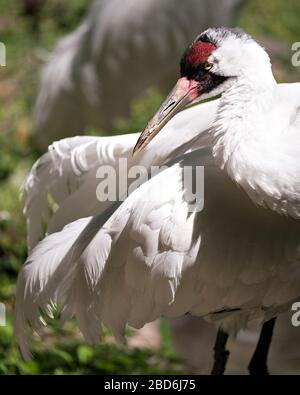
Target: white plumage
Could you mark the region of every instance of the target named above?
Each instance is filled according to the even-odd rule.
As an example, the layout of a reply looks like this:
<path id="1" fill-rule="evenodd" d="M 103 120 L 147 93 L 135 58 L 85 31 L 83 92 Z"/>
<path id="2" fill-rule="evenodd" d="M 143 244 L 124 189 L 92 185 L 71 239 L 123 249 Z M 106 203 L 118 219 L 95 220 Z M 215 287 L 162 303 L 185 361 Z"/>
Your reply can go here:
<path id="1" fill-rule="evenodd" d="M 86 339 L 96 344 L 102 322 L 121 341 L 126 323 L 138 328 L 162 315 L 168 317 L 179 316 L 189 312 L 194 315 L 204 316 L 233 334 L 253 319 L 267 320 L 288 309 L 292 301 L 300 297 L 299 275 L 300 185 L 299 181 L 300 127 L 299 107 L 300 99 L 300 84 L 277 84 L 272 74 L 268 56 L 260 46 L 245 34 L 223 29 L 207 30 L 205 38 L 216 41 L 216 49 L 207 57 L 213 67 L 199 81 L 200 85 L 213 75 L 229 77 L 201 97 L 208 97 L 224 92 L 218 101 L 196 106 L 177 115 L 145 151 L 131 159 L 147 165 L 173 160 L 169 167 L 157 174 L 130 195 L 122 205 L 118 203 L 107 208 L 95 204 L 90 207 L 103 211 L 92 218 L 81 219 L 72 223 L 59 232 L 48 236 L 34 248 L 19 276 L 17 294 L 16 323 L 17 337 L 24 355 L 28 357 L 25 328 L 28 320 L 35 329 L 39 328 L 39 306 L 48 311 L 48 303 L 63 302 L 63 321 L 74 314 Z M 57 170 L 50 154 L 43 158 L 30 177 L 26 187 L 30 198 L 27 203 L 32 247 L 42 235 L 39 223 L 33 221 L 33 201 L 46 213 L 46 196 L 49 191 L 61 206 L 65 204 L 73 207 L 66 217 L 50 228 L 51 232 L 60 228 L 65 222 L 89 213 L 82 200 L 71 199 L 78 193 L 84 195 L 85 181 L 89 192 L 95 188 L 94 164 L 113 163 L 119 153 L 128 157 L 134 143 L 132 136 L 124 137 L 119 146 L 117 138 L 82 141 L 71 139 L 58 143 L 55 148 L 59 159 Z M 205 166 L 205 201 L 203 210 L 189 212 L 183 181 L 183 173 L 186 166 Z M 71 179 L 71 190 L 57 195 L 55 189 L 67 179 Z M 64 176 L 56 180 L 50 173 L 60 170 Z M 109 154 L 99 156 L 100 147 Z M 50 175 L 45 183 L 45 173 Z M 66 147 L 63 154 L 59 148 Z"/>
<path id="2" fill-rule="evenodd" d="M 178 72 L 178 66 L 174 60 L 179 58 L 185 48 L 198 32 L 210 26 L 230 25 L 242 0 L 159 0 L 126 0 L 94 0 L 82 24 L 72 33 L 60 41 L 43 69 L 35 109 L 35 141 L 43 148 L 47 147 L 53 140 L 82 133 L 87 128 L 93 127 L 111 129 L 116 118 L 128 114 L 131 101 L 146 91 L 148 87 L 158 86 L 165 94 L 169 89 Z"/>
<path id="3" fill-rule="evenodd" d="M 174 117 L 165 128 L 163 134 L 158 137 L 157 141 L 153 141 L 154 149 L 148 150 L 132 158 L 132 151 L 137 138 L 137 134 L 132 134 L 110 137 L 90 137 L 86 136 L 69 138 L 53 143 L 49 148 L 47 153 L 40 158 L 33 167 L 24 185 L 24 189 L 27 197 L 24 209 L 27 220 L 28 246 L 30 251 L 44 236 L 46 227 L 47 233 L 52 233 L 61 229 L 65 225 L 81 217 L 90 216 L 102 211 L 109 206 L 111 202 L 102 202 L 97 199 L 96 188 L 99 181 L 96 177 L 97 169 L 104 165 L 113 166 L 118 173 L 119 158 L 126 158 L 128 162 L 128 168 L 140 163 L 148 168 L 153 165 L 161 165 L 169 159 L 187 151 L 196 145 L 205 145 L 207 136 L 200 134 L 210 128 L 216 114 L 218 99 L 186 110 Z M 49 206 L 49 194 L 58 208 L 56 212 L 52 213 Z M 126 193 L 126 188 L 119 191 L 121 196 Z M 128 187 L 132 180 L 128 179 Z M 176 139 L 173 137 L 176 132 Z"/>

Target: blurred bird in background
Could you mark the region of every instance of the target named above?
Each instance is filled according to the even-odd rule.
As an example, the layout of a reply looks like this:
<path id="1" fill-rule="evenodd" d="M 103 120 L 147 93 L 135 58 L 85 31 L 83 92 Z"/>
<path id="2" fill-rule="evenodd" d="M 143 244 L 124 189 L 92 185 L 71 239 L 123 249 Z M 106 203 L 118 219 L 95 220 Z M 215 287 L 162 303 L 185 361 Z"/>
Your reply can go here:
<path id="1" fill-rule="evenodd" d="M 126 0 L 94 0 L 91 5 L 87 14 L 80 26 L 73 32 L 60 41 L 43 69 L 34 112 L 34 140 L 37 146 L 44 149 L 56 139 L 83 133 L 87 129 L 93 127 L 109 130 L 113 128 L 113 120 L 128 113 L 132 100 L 140 96 L 150 87 L 157 86 L 164 94 L 168 91 L 179 70 L 175 60 L 180 58 L 182 52 L 198 32 L 210 26 L 230 26 L 238 12 L 243 0 Z"/>

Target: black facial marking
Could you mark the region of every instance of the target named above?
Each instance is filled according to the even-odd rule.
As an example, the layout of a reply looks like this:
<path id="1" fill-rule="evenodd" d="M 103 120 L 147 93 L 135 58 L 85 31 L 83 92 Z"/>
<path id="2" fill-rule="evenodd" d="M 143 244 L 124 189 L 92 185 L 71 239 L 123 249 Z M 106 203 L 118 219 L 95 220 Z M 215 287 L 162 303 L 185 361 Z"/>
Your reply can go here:
<path id="1" fill-rule="evenodd" d="M 216 43 L 212 42 L 212 39 L 208 37 L 207 33 L 203 32 L 205 33 L 203 33 L 199 36 L 197 37 L 196 41 L 209 42 L 214 44 Z"/>
<path id="2" fill-rule="evenodd" d="M 218 28 L 211 28 L 200 34 L 193 43 L 186 51 L 181 59 L 180 68 L 181 77 L 185 77 L 190 80 L 194 80 L 199 82 L 199 92 L 201 89 L 201 93 L 207 93 L 213 90 L 229 78 L 219 75 L 215 74 L 209 70 L 205 70 L 205 62 L 196 65 L 192 63 L 187 61 L 187 56 L 189 51 L 193 45 L 200 42 L 205 43 L 209 43 L 213 44 L 217 49 L 227 37 L 232 36 L 245 41 L 248 40 L 252 40 L 252 38 L 246 34 L 243 30 L 236 28 L 225 28 L 222 27 Z"/>
<path id="3" fill-rule="evenodd" d="M 186 56 L 184 55 L 181 60 L 180 67 L 180 72 L 182 77 L 186 77 L 191 80 L 195 80 L 199 81 L 201 80 L 207 75 L 208 71 L 204 69 L 204 64 L 199 65 L 195 67 L 186 61 Z"/>
<path id="4" fill-rule="evenodd" d="M 191 66 L 186 60 L 185 55 L 184 55 L 181 61 L 180 68 L 182 78 L 183 76 L 190 80 L 194 80 L 200 83 L 199 89 L 201 94 L 210 92 L 217 87 L 227 79 L 227 77 L 215 74 L 212 72 L 204 68 L 205 64 L 202 64 L 196 67 Z"/>
<path id="5" fill-rule="evenodd" d="M 213 73 L 212 72 L 208 72 L 206 78 L 203 79 L 199 88 L 201 94 L 208 93 L 216 88 L 225 81 L 226 81 L 228 77 L 221 76 Z"/>

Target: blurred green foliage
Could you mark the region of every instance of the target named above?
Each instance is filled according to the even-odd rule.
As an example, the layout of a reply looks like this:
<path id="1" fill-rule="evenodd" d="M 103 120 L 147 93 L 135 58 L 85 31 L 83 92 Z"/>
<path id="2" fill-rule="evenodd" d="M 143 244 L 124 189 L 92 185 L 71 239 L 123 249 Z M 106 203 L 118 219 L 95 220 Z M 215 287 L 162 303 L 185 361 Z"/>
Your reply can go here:
<path id="1" fill-rule="evenodd" d="M 143 130 L 143 129 L 149 120 L 149 118 L 155 111 L 163 100 L 163 97 L 157 88 L 150 88 L 143 96 L 138 98 L 132 102 L 131 109 L 131 114 L 130 119 L 122 118 L 116 119 L 114 127 L 114 133 L 119 134 L 126 132 L 127 133 L 132 133 Z"/>
<path id="2" fill-rule="evenodd" d="M 40 66 L 58 38 L 70 31 L 78 24 L 86 10 L 89 0 L 46 0 L 40 15 L 41 23 L 37 32 L 33 32 L 30 20 L 22 14 L 21 0 L 0 0 L 0 41 L 5 42 L 7 49 L 7 66 L 0 68 L 0 260 L 0 301 L 5 303 L 7 310 L 7 326 L 0 328 L 0 374 L 27 374 L 50 373 L 58 374 L 101 373 L 127 373 L 148 374 L 181 372 L 181 363 L 175 355 L 172 347 L 168 325 L 162 320 L 161 329 L 162 347 L 157 351 L 142 350 L 118 346 L 111 342 L 109 333 L 104 332 L 104 345 L 92 348 L 84 343 L 74 322 L 69 322 L 63 330 L 56 322 L 51 324 L 42 341 L 35 339 L 32 346 L 35 358 L 32 362 L 24 362 L 20 356 L 13 333 L 13 307 L 17 272 L 26 258 L 26 240 L 25 223 L 22 213 L 22 203 L 19 198 L 20 187 L 27 171 L 39 154 L 30 145 L 30 136 L 32 125 L 31 114 Z M 237 24 L 255 36 L 268 36 L 282 41 L 290 47 L 292 41 L 300 41 L 300 0 L 246 0 Z M 156 89 L 152 89 L 132 103 L 132 113 L 129 119 L 116 119 L 114 133 L 140 131 L 163 98 Z M 106 131 L 92 130 L 93 134 L 107 134 Z"/>
<path id="3" fill-rule="evenodd" d="M 290 47 L 291 43 L 300 41 L 300 25 L 299 21 L 300 15 L 300 1 L 296 0 L 246 0 L 237 24 L 245 29 L 250 34 L 256 37 L 267 36 L 273 39 L 277 39 L 285 43 Z"/>
<path id="4" fill-rule="evenodd" d="M 0 374 L 107 374 L 181 374 L 181 360 L 177 358 L 172 350 L 166 352 L 164 346 L 158 351 L 121 346 L 105 342 L 108 337 L 108 333 L 104 334 L 104 343 L 96 347 L 92 347 L 84 343 L 79 336 L 74 323 L 69 323 L 64 331 L 56 326 L 55 336 L 45 336 L 43 342 L 36 340 L 33 347 L 33 357 L 32 361 L 26 362 L 20 356 L 15 343 L 12 322 L 11 314 L 8 314 L 8 325 L 5 327 L 0 327 Z"/>

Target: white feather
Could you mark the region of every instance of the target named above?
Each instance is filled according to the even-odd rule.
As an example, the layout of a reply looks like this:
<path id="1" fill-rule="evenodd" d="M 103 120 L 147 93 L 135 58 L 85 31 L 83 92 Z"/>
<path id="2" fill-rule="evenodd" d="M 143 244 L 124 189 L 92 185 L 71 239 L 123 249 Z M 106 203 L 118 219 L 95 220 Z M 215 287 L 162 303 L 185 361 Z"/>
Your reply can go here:
<path id="1" fill-rule="evenodd" d="M 46 233 L 52 233 L 62 229 L 64 225 L 81 217 L 86 217 L 102 211 L 109 206 L 110 201 L 102 202 L 98 200 L 95 192 L 99 181 L 96 175 L 98 169 L 102 166 L 112 166 L 116 171 L 118 185 L 119 171 L 119 158 L 125 158 L 129 168 L 140 163 L 148 168 L 152 165 L 161 165 L 171 157 L 175 157 L 186 151 L 206 144 L 207 131 L 213 123 L 216 113 L 218 101 L 213 101 L 186 110 L 179 114 L 164 128 L 164 132 L 152 145 L 153 149 L 132 157 L 132 151 L 137 138 L 136 134 L 132 134 L 110 137 L 80 137 L 68 138 L 52 144 L 47 153 L 40 158 L 33 167 L 24 185 L 24 192 L 26 196 L 24 211 L 27 221 L 28 246 L 30 251 Z M 55 213 L 50 212 L 49 197 L 54 201 L 57 207 Z M 122 196 L 128 191 L 123 183 L 118 195 Z M 133 180 L 128 179 L 128 188 Z M 174 133 L 178 136 L 175 140 Z"/>

